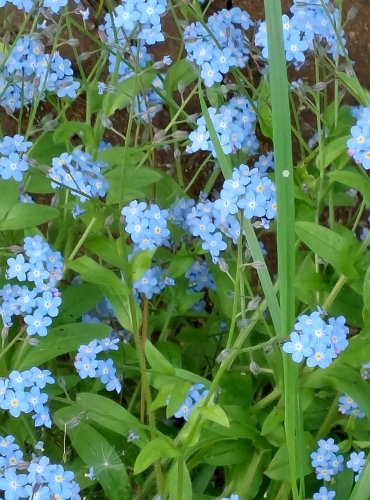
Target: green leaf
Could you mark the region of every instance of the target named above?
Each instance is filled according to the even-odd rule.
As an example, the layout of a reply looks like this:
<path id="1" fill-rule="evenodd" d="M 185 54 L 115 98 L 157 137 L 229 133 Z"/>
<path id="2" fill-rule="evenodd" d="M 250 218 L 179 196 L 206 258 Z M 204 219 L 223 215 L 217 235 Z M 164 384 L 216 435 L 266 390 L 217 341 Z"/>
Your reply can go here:
<path id="1" fill-rule="evenodd" d="M 97 152 L 97 159 L 103 161 L 107 163 L 112 167 L 121 166 L 125 166 L 125 164 L 129 163 L 130 167 L 135 168 L 145 157 L 145 152 L 141 149 L 137 147 L 133 147 L 125 146 L 119 147 L 115 146 L 110 148 Z"/>
<path id="2" fill-rule="evenodd" d="M 350 469 L 345 469 L 337 476 L 335 482 L 331 487 L 336 493 L 335 500 L 347 500 L 351 498 L 351 494 L 353 483 L 353 473 Z M 366 495 L 362 497 L 353 497 L 358 499 L 361 498 L 366 498 Z M 369 484 L 367 487 L 367 491 L 369 491 Z"/>
<path id="3" fill-rule="evenodd" d="M 60 124 L 53 134 L 53 139 L 55 144 L 59 144 L 63 143 L 67 141 L 72 137 L 76 135 L 83 141 L 85 145 L 92 149 L 97 149 L 97 146 L 95 142 L 94 132 L 91 126 L 85 123 L 78 121 L 66 121 Z"/>
<path id="4" fill-rule="evenodd" d="M 57 157 L 61 155 L 65 150 L 65 145 L 56 145 L 53 140 L 53 132 L 49 132 L 44 135 L 41 135 L 34 143 L 30 151 L 30 157 L 35 160 L 40 164 L 49 165 L 53 157 Z M 50 180 L 48 180 L 49 184 L 50 186 Z"/>
<path id="5" fill-rule="evenodd" d="M 97 284 L 101 290 L 102 294 L 110 300 L 113 306 L 117 318 L 121 325 L 128 330 L 132 331 L 133 327 L 129 301 L 129 296 L 130 292 L 127 286 L 111 271 L 103 267 L 87 256 L 84 256 L 66 264 L 69 268 L 80 274 L 83 279 L 88 282 Z M 137 323 L 141 322 L 141 311 L 135 302 Z"/>
<path id="6" fill-rule="evenodd" d="M 250 455 L 251 448 L 250 445 L 250 441 L 243 439 L 228 439 L 226 440 L 215 440 L 213 444 L 209 445 L 205 451 L 203 462 L 210 465 L 221 466 L 232 466 L 241 463 L 246 463 Z"/>
<path id="7" fill-rule="evenodd" d="M 344 351 L 340 353 L 340 357 L 339 360 L 335 361 L 333 366 L 337 366 L 334 364 L 340 361 L 353 367 L 360 369 L 362 364 L 368 362 L 369 358 L 370 344 L 370 330 L 365 331 L 351 338 L 350 338 L 348 347 Z"/>
<path id="8" fill-rule="evenodd" d="M 171 375 L 175 373 L 175 371 L 171 364 L 167 360 L 153 345 L 148 339 L 145 342 L 145 354 L 148 361 L 151 367 L 155 372 L 164 374 Z"/>
<path id="9" fill-rule="evenodd" d="M 169 471 L 166 479 L 167 491 L 169 491 L 169 500 L 189 500 L 193 498 L 192 484 L 189 472 L 184 459 L 181 457 L 176 460 Z"/>
<path id="10" fill-rule="evenodd" d="M 113 241 L 102 235 L 100 236 L 96 236 L 86 239 L 85 245 L 90 251 L 94 253 L 106 262 L 111 265 L 118 268 L 122 268 L 122 259 L 119 255 L 117 249 L 117 245 L 122 244 L 121 240 L 115 240 Z"/>
<path id="11" fill-rule="evenodd" d="M 300 221 L 295 224 L 297 236 L 312 250 L 327 262 L 331 264 L 337 271 L 351 277 L 356 277 L 358 274 L 353 264 L 353 247 L 345 237 L 327 228 L 311 222 L 304 222 Z"/>
<path id="12" fill-rule="evenodd" d="M 85 412 L 90 421 L 94 421 L 101 426 L 119 434 L 127 438 L 128 434 L 132 430 L 138 435 L 139 439 L 135 440 L 134 444 L 142 447 L 149 441 L 145 430 L 145 426 L 131 413 L 123 407 L 111 399 L 100 395 L 88 393 L 79 393 L 76 397 L 76 402 Z"/>
<path id="13" fill-rule="evenodd" d="M 169 391 L 167 392 L 167 396 L 165 401 L 166 405 L 166 418 L 170 418 L 172 416 L 177 412 L 187 396 L 191 385 L 189 382 L 183 382 L 179 383 L 173 384 Z M 168 395 L 170 396 L 168 402 Z"/>
<path id="14" fill-rule="evenodd" d="M 43 205 L 35 204 L 24 204 L 18 203 L 11 206 L 11 207 L 5 216 L 0 222 L 0 230 L 16 230 L 33 228 L 49 221 L 59 216 L 59 211 L 55 208 Z"/>
<path id="15" fill-rule="evenodd" d="M 156 75 L 156 73 L 152 71 L 146 71 L 126 79 L 116 85 L 115 93 L 111 94 L 109 93 L 105 94 L 102 105 L 102 114 L 106 117 L 110 117 L 116 110 L 121 109 L 131 104 L 134 97 L 140 93 L 149 91 L 151 87 L 152 82 Z"/>
<path id="16" fill-rule="evenodd" d="M 328 174 L 330 179 L 334 181 L 338 182 L 350 188 L 354 188 L 360 192 L 366 204 L 370 207 L 370 179 L 366 176 L 360 174 L 357 170 L 353 169 L 349 169 L 341 171 L 336 170 Z"/>
<path id="17" fill-rule="evenodd" d="M 132 282 L 134 282 L 142 277 L 142 276 L 149 268 L 151 264 L 153 256 L 155 252 L 155 248 L 151 250 L 139 251 L 135 255 L 131 261 L 132 278 Z"/>
<path id="18" fill-rule="evenodd" d="M 134 467 L 134 473 L 138 474 L 142 472 L 152 465 L 155 462 L 163 458 L 172 458 L 181 456 L 180 452 L 173 443 L 168 437 L 162 436 L 155 439 L 151 441 L 142 449 L 137 458 Z"/>
<path id="19" fill-rule="evenodd" d="M 153 169 L 143 166 L 139 168 L 131 168 L 130 162 L 132 158 L 129 158 L 127 163 L 125 166 L 119 165 L 106 174 L 106 178 L 110 185 L 110 188 L 107 200 L 108 204 L 123 203 L 127 203 L 136 198 L 138 192 L 140 197 L 143 197 L 143 190 L 148 187 L 156 183 L 162 179 L 163 175 Z M 123 181 L 123 188 L 121 185 Z"/>
<path id="20" fill-rule="evenodd" d="M 337 71 L 336 75 L 342 83 L 347 89 L 357 100 L 361 105 L 366 106 L 370 106 L 370 93 L 364 88 L 360 84 L 358 79 L 355 74 L 348 75 L 348 74 L 343 72 Z"/>
<path id="21" fill-rule="evenodd" d="M 98 302 L 101 299 L 102 295 L 97 286 L 95 285 L 85 283 L 83 284 L 72 285 L 65 288 L 62 293 L 62 303 L 57 317 L 54 321 L 55 324 L 67 324 L 73 321 L 80 319 L 82 315 L 91 310 Z"/>
<path id="22" fill-rule="evenodd" d="M 202 113 L 204 117 L 207 129 L 216 152 L 218 161 L 219 161 L 222 172 L 225 179 L 231 178 L 232 172 L 232 161 L 230 156 L 225 154 L 224 152 L 217 133 L 209 112 L 204 98 L 200 79 L 198 81 L 199 99 Z"/>
<path id="23" fill-rule="evenodd" d="M 172 278 L 178 278 L 179 276 L 183 276 L 193 263 L 195 259 L 185 250 L 180 250 L 172 257 L 168 271 L 168 275 Z"/>
<path id="24" fill-rule="evenodd" d="M 16 181 L 8 180 L 5 181 L 0 179 L 0 220 L 4 219 L 9 210 L 12 206 L 18 202 L 19 198 L 19 186 Z"/>
<path id="25" fill-rule="evenodd" d="M 55 193 L 55 189 L 51 187 L 51 179 L 46 176 L 45 173 L 38 168 L 34 167 L 29 167 L 29 176 L 25 185 L 25 189 L 27 193 L 34 194 L 32 193 L 39 194 L 51 194 Z"/>
<path id="26" fill-rule="evenodd" d="M 270 99 L 270 87 L 269 82 L 267 77 L 265 77 L 260 84 L 257 103 L 257 113 L 262 133 L 267 137 L 272 138 L 273 131 L 272 130 L 272 115 Z"/>
<path id="27" fill-rule="evenodd" d="M 318 168 L 319 168 L 319 164 L 322 160 L 323 166 L 324 169 L 331 164 L 343 153 L 348 149 L 346 145 L 348 138 L 348 134 L 345 136 L 334 139 L 329 138 L 327 143 L 323 149 L 323 157 L 321 158 L 317 155 L 316 162 Z"/>
<path id="28" fill-rule="evenodd" d="M 279 481 L 290 481 L 290 475 L 287 445 L 285 444 L 280 447 L 276 453 L 267 469 L 264 473 L 271 479 Z M 304 475 L 312 474 L 312 469 L 309 457 L 310 453 L 314 447 L 313 439 L 309 433 L 305 431 L 303 438 L 303 448 L 297 450 L 297 454 L 299 454 Z"/>
<path id="29" fill-rule="evenodd" d="M 103 435 L 90 425 L 82 421 L 76 426 L 65 425 L 64 422 L 68 416 L 73 416 L 73 408 L 64 408 L 57 411 L 55 415 L 55 420 L 57 424 L 62 430 L 67 432 L 73 447 L 87 467 L 93 467 L 97 479 L 104 489 L 104 498 L 111 500 L 129 500 L 132 498 L 130 481 L 124 464 L 112 445 Z"/>
<path id="30" fill-rule="evenodd" d="M 172 64 L 168 70 L 164 84 L 164 89 L 170 93 L 176 90 L 179 82 L 181 81 L 185 87 L 186 87 L 197 78 L 197 72 L 194 66 L 190 62 L 185 59 L 181 59 Z"/>
<path id="31" fill-rule="evenodd" d="M 203 417 L 225 427 L 229 427 L 230 426 L 228 418 L 225 412 L 220 406 L 216 405 L 212 406 L 206 407 L 199 407 L 194 410 L 194 411 L 198 411 Z"/>
<path id="32" fill-rule="evenodd" d="M 370 418 L 370 386 L 363 379 L 359 371 L 343 363 L 339 357 L 338 360 L 334 362 L 327 368 L 323 370 L 317 370 L 310 375 L 305 383 L 306 386 L 315 388 L 330 387 L 340 392 L 350 395 L 362 411 L 366 414 L 367 418 Z"/>
<path id="33" fill-rule="evenodd" d="M 13 358 L 17 362 L 12 369 L 21 370 L 25 370 L 54 359 L 61 355 L 77 350 L 81 344 L 86 344 L 94 339 L 108 337 L 111 331 L 109 326 L 102 324 L 72 323 L 67 325 L 51 328 L 46 337 L 40 338 L 38 346 L 33 346 L 27 345 L 26 347 L 22 346 L 21 359 L 18 360 L 17 354 L 20 348 L 16 352 Z"/>
<path id="34" fill-rule="evenodd" d="M 363 298 L 364 304 L 363 308 L 362 313 L 364 324 L 366 328 L 370 328 L 370 267 L 369 267 L 366 272 L 364 280 L 363 289 Z"/>

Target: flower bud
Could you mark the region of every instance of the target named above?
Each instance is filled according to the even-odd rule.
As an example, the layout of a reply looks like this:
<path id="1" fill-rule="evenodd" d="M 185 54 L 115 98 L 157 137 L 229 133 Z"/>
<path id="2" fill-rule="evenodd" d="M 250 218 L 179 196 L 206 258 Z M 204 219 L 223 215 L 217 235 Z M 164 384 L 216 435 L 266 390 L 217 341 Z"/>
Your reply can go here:
<path id="1" fill-rule="evenodd" d="M 228 349 L 224 349 L 217 355 L 216 359 L 216 363 L 221 364 L 228 356 L 230 352 Z"/>
<path id="2" fill-rule="evenodd" d="M 357 8 L 353 6 L 353 7 L 350 8 L 347 14 L 347 21 L 351 21 L 356 17 L 358 12 L 358 8 Z"/>
<path id="3" fill-rule="evenodd" d="M 256 362 L 252 361 L 250 364 L 249 368 L 252 374 L 256 375 L 260 372 L 260 368 L 258 364 Z"/>

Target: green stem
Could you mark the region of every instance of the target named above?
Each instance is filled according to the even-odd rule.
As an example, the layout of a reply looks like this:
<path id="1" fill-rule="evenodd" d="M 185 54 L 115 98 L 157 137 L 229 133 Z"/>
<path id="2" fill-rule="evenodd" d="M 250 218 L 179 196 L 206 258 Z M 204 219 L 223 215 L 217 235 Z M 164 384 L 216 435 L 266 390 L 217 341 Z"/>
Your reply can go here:
<path id="1" fill-rule="evenodd" d="M 82 246 L 86 239 L 90 233 L 96 221 L 96 217 L 93 217 L 83 234 L 69 256 L 69 260 L 73 260 Z"/>
<path id="2" fill-rule="evenodd" d="M 22 336 L 25 330 L 25 327 L 23 327 L 8 344 L 4 348 L 0 353 L 0 360 L 11 348 Z"/>
<path id="3" fill-rule="evenodd" d="M 315 439 L 316 441 L 326 436 L 330 430 L 334 421 L 338 418 L 338 403 L 336 398 L 335 398 L 325 417 L 325 418 L 318 431 L 317 431 Z"/>

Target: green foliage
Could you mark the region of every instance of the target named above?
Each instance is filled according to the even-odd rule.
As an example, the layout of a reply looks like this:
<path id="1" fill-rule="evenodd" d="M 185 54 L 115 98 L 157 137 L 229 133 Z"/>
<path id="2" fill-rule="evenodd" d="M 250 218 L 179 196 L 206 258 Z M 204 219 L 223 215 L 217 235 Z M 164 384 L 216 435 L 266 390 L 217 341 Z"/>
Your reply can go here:
<path id="1" fill-rule="evenodd" d="M 111 271 L 98 264 L 93 260 L 87 256 L 83 256 L 68 264 L 69 268 L 79 273 L 85 281 L 96 284 L 101 291 L 102 295 L 107 297 L 113 305 L 118 320 L 122 326 L 130 331 L 133 329 L 132 320 L 132 314 L 129 302 L 129 291 L 127 286 Z M 135 304 L 136 312 L 136 317 L 140 318 L 140 311 Z"/>
<path id="2" fill-rule="evenodd" d="M 72 323 L 50 329 L 47 336 L 39 341 L 35 350 L 32 346 L 23 347 L 19 347 L 15 353 L 13 369 L 24 370 L 57 358 L 62 355 L 76 350 L 82 344 L 86 344 L 95 339 L 103 338 L 109 335 L 110 331 L 108 326 L 101 324 L 94 324 L 92 325 L 80 323 Z"/>
<path id="3" fill-rule="evenodd" d="M 13 231 L 23 229 L 28 229 L 45 223 L 59 216 L 59 211 L 52 207 L 37 204 L 27 205 L 18 203 L 14 203 L 4 215 L 4 216 L 0 222 L 0 231 Z"/>
<path id="4" fill-rule="evenodd" d="M 90 28 L 104 11 L 105 19 L 116 19 L 109 1 L 91 6 L 89 23 L 62 8 L 52 28 L 38 32 L 40 20 L 36 2 L 16 33 L 7 24 L 0 49 L 6 54 L 2 65 L 7 68 L 11 45 L 28 32 L 53 54 L 68 44 L 73 69 L 80 85 L 77 98 L 60 98 L 48 87 L 43 105 L 39 91 L 19 109 L 1 108 L 0 140 L 17 132 L 34 143 L 23 157 L 28 164 L 20 182 L 3 178 L 3 148 L 0 154 L 0 408 L 0 436 L 14 435 L 26 456 L 17 467 L 18 473 L 29 464 L 28 452 L 45 455 L 73 473 L 81 488 L 81 498 L 191 500 L 238 497 L 242 499 L 301 500 L 312 497 L 320 486 L 309 458 L 319 439 L 334 438 L 346 463 L 351 452 L 370 449 L 370 354 L 370 260 L 367 212 L 370 206 L 370 181 L 367 171 L 353 161 L 347 145 L 355 119 L 349 101 L 370 107 L 370 92 L 359 83 L 346 54 L 334 56 L 320 48 L 318 36 L 301 84 L 293 61 L 287 68 L 279 0 L 264 0 L 269 54 L 268 66 L 254 37 L 258 25 L 240 33 L 250 52 L 247 66 L 231 69 L 218 84 L 204 86 L 202 69 L 189 60 L 184 47 L 197 41 L 183 39 L 185 25 L 204 24 L 210 13 L 197 2 L 171 3 L 166 16 L 166 43 L 150 47 L 151 61 L 140 67 L 137 55 L 145 46 L 137 38 L 140 22 L 126 36 L 115 26 L 112 30 L 113 43 Z M 274 150 L 274 169 L 268 171 L 277 193 L 277 219 L 269 225 L 244 218 L 242 209 L 234 217 L 240 224 L 240 237 L 229 238 L 228 219 L 213 222 L 228 247 L 212 260 L 203 239 L 188 232 L 198 199 L 218 200 L 224 182 L 241 163 L 255 167 L 259 155 Z M 349 345 L 325 369 L 294 362 L 284 348 L 298 316 L 311 313 L 320 307 L 331 317 L 345 316 Z M 63 300 L 45 336 L 28 335 L 31 308 L 21 298 L 35 286 L 27 265 L 25 280 L 9 259 L 25 256 L 24 237 L 37 235 L 65 258 L 54 272 L 59 283 L 41 283 L 36 305 L 45 317 L 50 294 Z M 89 193 L 83 202 L 72 188 L 53 189 L 48 173 L 55 157 L 77 150 L 88 152 L 95 161 L 107 164 L 100 170 L 109 187 L 103 195 Z M 35 426 L 30 412 L 15 417 L 16 394 L 7 409 L 9 373 L 34 368 L 49 370 L 56 383 L 45 387 L 53 425 L 49 430 Z M 142 240 L 139 249 L 125 228 L 128 218 L 121 209 L 136 199 L 169 211 L 165 221 L 171 234 L 161 246 Z M 238 129 L 226 119 L 222 134 L 210 107 L 219 108 L 238 94 L 247 99 L 256 115 L 257 154 L 251 136 L 248 148 L 228 147 L 228 132 L 238 140 Z M 364 500 L 368 497 L 370 474 L 369 457 L 357 482 L 348 467 L 325 483 L 338 500 Z M 185 151 L 202 116 L 216 155 L 202 148 L 192 155 Z M 362 419 L 338 406 L 343 393 L 366 415 Z M 29 82 L 19 76 L 5 77 L 0 103 L 11 85 Z M 180 200 L 189 202 L 189 213 L 171 212 L 171 207 Z M 206 39 L 220 45 L 219 36 L 233 37 L 229 27 L 223 34 L 208 32 Z M 190 280 L 188 272 L 193 263 L 208 267 L 209 278 L 198 267 Z M 137 290 L 139 285 L 158 286 L 153 295 Z M 140 213 L 134 222 L 137 235 L 156 218 L 140 226 Z M 86 175 L 96 188 L 101 186 L 93 169 Z M 152 119 L 146 119 L 160 101 L 164 109 Z M 322 1 L 322 14 L 330 17 L 333 6 Z M 158 266 L 162 273 L 143 280 L 147 271 Z M 33 449 L 39 438 L 45 441 L 45 453 Z M 32 194 L 34 203 L 21 203 L 23 193 Z M 61 172 L 75 176 L 67 164 L 60 162 Z M 164 53 L 171 53 L 172 63 L 162 60 Z M 86 473 L 93 467 L 96 480 Z M 339 326 L 329 333 L 335 338 Z"/>

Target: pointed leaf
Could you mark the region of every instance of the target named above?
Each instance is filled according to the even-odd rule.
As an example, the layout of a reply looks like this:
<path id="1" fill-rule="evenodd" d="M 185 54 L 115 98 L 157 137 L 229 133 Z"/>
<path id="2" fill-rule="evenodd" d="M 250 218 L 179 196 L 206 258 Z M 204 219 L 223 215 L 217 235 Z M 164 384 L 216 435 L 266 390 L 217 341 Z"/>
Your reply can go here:
<path id="1" fill-rule="evenodd" d="M 102 266 L 87 256 L 83 256 L 73 261 L 68 263 L 68 267 L 79 273 L 84 280 L 88 282 L 97 284 L 102 292 L 102 294 L 108 298 L 112 304 L 118 320 L 123 327 L 132 332 L 133 327 L 129 301 L 129 296 L 130 292 L 128 288 L 118 277 L 115 273 Z M 139 322 L 141 313 L 139 308 L 135 303 L 137 321 Z"/>
<path id="2" fill-rule="evenodd" d="M 150 442 L 142 449 L 137 458 L 135 464 L 134 469 L 134 473 L 137 474 L 142 472 L 145 470 L 158 460 L 164 458 L 172 458 L 180 456 L 181 454 L 170 439 L 166 437 L 162 436 L 157 438 Z"/>
<path id="3" fill-rule="evenodd" d="M 297 235 L 306 245 L 323 259 L 330 264 L 339 272 L 355 278 L 358 274 L 353 264 L 352 259 L 353 247 L 349 241 L 345 237 L 330 229 L 311 222 L 303 222 L 301 221 L 296 223 L 296 231 Z"/>
<path id="4" fill-rule="evenodd" d="M 53 328 L 50 329 L 47 336 L 39 339 L 39 344 L 36 346 L 23 346 L 21 358 L 13 368 L 17 370 L 25 370 L 54 359 L 61 355 L 77 350 L 80 345 L 85 344 L 94 339 L 104 338 L 110 336 L 111 329 L 108 325 L 100 324 L 74 323 Z M 12 359 L 17 361 L 17 351 Z"/>

